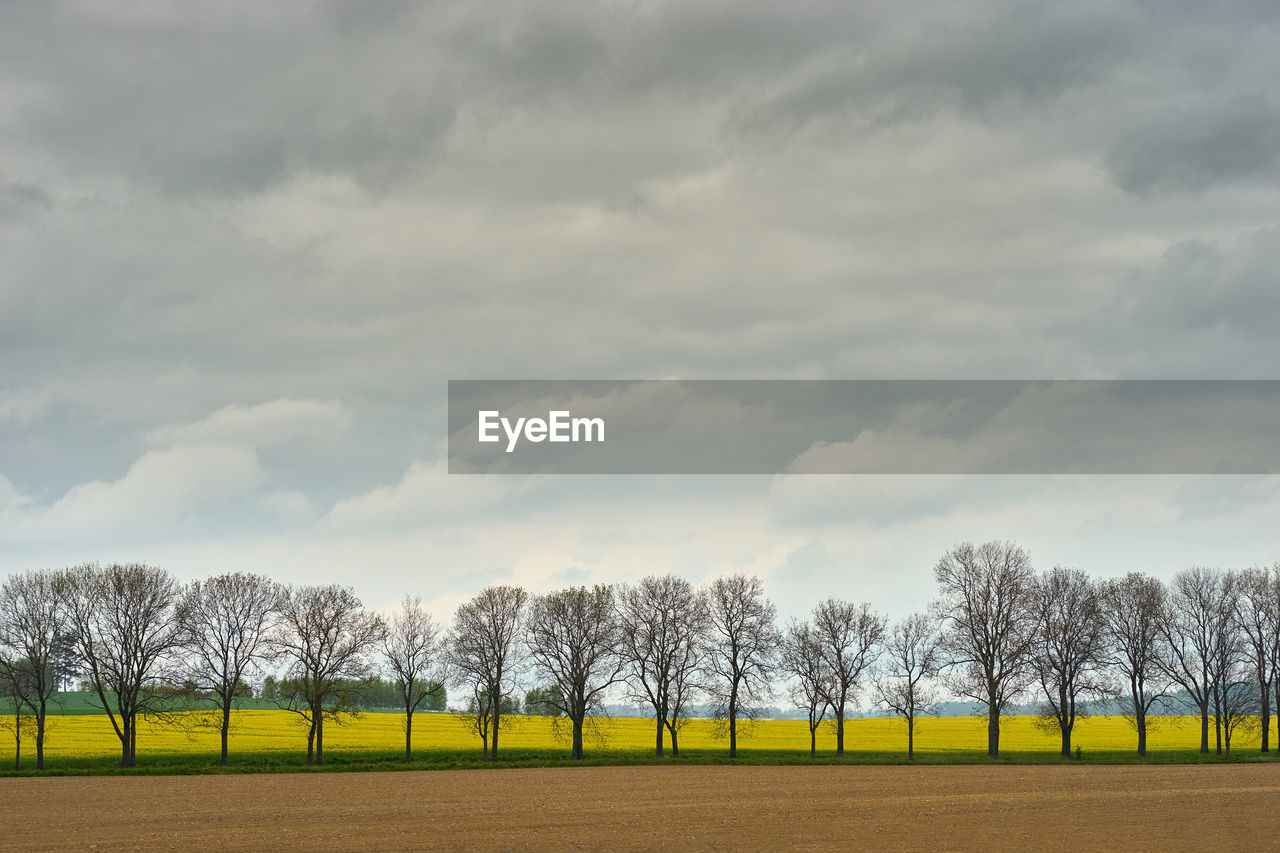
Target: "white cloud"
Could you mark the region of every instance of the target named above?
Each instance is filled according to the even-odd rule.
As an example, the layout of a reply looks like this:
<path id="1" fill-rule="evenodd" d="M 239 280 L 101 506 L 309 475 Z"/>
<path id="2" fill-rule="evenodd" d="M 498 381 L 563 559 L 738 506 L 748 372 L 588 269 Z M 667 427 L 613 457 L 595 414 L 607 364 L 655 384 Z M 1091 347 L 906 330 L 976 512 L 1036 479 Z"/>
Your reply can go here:
<path id="1" fill-rule="evenodd" d="M 397 484 L 378 487 L 364 494 L 340 500 L 333 507 L 326 519 L 328 525 L 337 530 L 378 530 L 412 528 L 431 524 L 442 518 L 454 519 L 478 512 L 500 502 L 515 490 L 511 481 L 501 477 L 482 475 L 450 475 L 444 462 L 414 461 Z"/>
<path id="2" fill-rule="evenodd" d="M 155 444 L 172 444 L 204 442 L 230 442 L 257 445 L 273 444 L 303 438 L 329 438 L 345 431 L 351 423 L 351 414 L 339 401 L 329 400 L 282 398 L 256 405 L 232 404 L 219 409 L 203 420 L 194 423 L 162 426 L 151 431 L 150 438 Z"/>
<path id="3" fill-rule="evenodd" d="M 2 538 L 12 541 L 63 541 L 71 543 L 133 536 L 150 537 L 175 533 L 173 527 L 190 520 L 202 510 L 223 502 L 239 499 L 259 488 L 265 477 L 254 451 L 233 445 L 208 443 L 151 451 L 139 458 L 122 477 L 111 481 L 98 480 L 75 485 L 51 505 L 20 504 L 14 520 L 7 525 Z"/>

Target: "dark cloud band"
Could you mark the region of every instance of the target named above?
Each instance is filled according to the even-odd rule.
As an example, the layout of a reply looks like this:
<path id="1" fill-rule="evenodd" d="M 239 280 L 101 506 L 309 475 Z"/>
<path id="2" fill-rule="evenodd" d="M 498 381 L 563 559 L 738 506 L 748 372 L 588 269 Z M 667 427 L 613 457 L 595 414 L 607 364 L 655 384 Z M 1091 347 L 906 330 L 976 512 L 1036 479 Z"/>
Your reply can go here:
<path id="1" fill-rule="evenodd" d="M 457 380 L 449 382 L 449 469 L 451 473 L 664 474 L 1280 474 L 1280 381 L 1109 381 L 677 380 L 635 381 Z"/>

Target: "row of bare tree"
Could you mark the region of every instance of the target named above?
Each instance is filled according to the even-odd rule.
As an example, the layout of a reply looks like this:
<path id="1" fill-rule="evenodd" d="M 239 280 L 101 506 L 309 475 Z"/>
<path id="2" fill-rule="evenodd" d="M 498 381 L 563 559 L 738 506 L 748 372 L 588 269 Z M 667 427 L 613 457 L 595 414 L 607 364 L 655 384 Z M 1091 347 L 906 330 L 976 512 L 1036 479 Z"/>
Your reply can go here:
<path id="1" fill-rule="evenodd" d="M 1091 700 L 1121 700 L 1136 730 L 1138 754 L 1144 754 L 1152 716 L 1178 691 L 1200 710 L 1202 752 L 1209 752 L 1211 720 L 1220 754 L 1243 726 L 1261 726 L 1263 751 L 1268 751 L 1272 695 L 1280 706 L 1280 568 L 1225 571 L 1195 568 L 1178 573 L 1169 585 L 1139 573 L 1097 582 L 1081 571 L 1058 567 L 1037 575 L 1026 551 L 1013 543 L 959 544 L 934 567 L 940 595 L 930 608 L 891 625 L 868 604 L 826 599 L 807 618 L 781 625 L 758 577 L 723 576 L 700 588 L 674 575 L 647 577 L 632 585 L 573 587 L 538 596 L 508 584 L 489 587 L 458 607 L 448 631 L 439 628 L 417 599 L 407 598 L 388 620 L 366 609 L 351 589 L 340 586 L 283 586 L 257 574 L 233 573 L 183 585 L 161 568 L 134 564 L 33 571 L 11 575 L 0 589 L 0 690 L 33 725 L 38 768 L 43 766 L 46 715 L 57 690 L 53 667 L 60 648 L 72 642 L 88 681 L 121 743 L 122 767 L 135 766 L 138 717 L 169 716 L 195 693 L 214 701 L 225 765 L 233 712 L 255 672 L 280 669 L 276 703 L 300 715 L 307 727 L 308 763 L 323 763 L 325 724 L 355 712 L 357 685 L 385 670 L 398 687 L 405 714 L 405 759 L 411 761 L 413 713 L 445 682 L 464 691 L 465 719 L 481 738 L 486 759 L 496 759 L 504 709 L 523 683 L 535 682 L 568 729 L 574 759 L 583 757 L 584 734 L 611 695 L 622 692 L 654 713 L 656 755 L 679 754 L 679 735 L 695 702 L 709 703 L 735 757 L 742 721 L 752 719 L 783 683 L 809 723 L 811 755 L 824 720 L 835 728 L 837 756 L 845 751 L 845 722 L 860 696 L 905 719 L 909 755 L 913 755 L 916 723 L 944 694 L 976 701 L 987 712 L 989 756 L 999 757 L 1000 719 L 1014 703 L 1040 696 L 1043 724 L 1060 732 L 1063 756 L 1070 756 L 1073 730 Z"/>
<path id="2" fill-rule="evenodd" d="M 467 671 L 476 697 L 512 694 L 526 652 L 536 680 L 557 687 L 565 698 L 561 710 L 573 726 L 573 757 L 582 757 L 582 730 L 611 684 L 626 684 L 632 698 L 651 707 L 656 723 L 655 755 L 664 754 L 664 728 L 677 755 L 679 733 L 693 701 L 709 702 L 736 756 L 739 720 L 753 717 L 779 684 L 788 685 L 792 701 L 808 715 L 811 754 L 816 754 L 816 731 L 829 718 L 835 729 L 837 756 L 845 751 L 845 720 L 860 695 L 905 720 L 908 755 L 913 755 L 917 717 L 934 712 L 942 694 L 978 702 L 988 719 L 988 755 L 999 757 L 1001 719 L 1015 702 L 1039 699 L 1041 725 L 1060 733 L 1062 756 L 1071 757 L 1073 729 L 1091 701 L 1118 702 L 1136 730 L 1138 755 L 1144 755 L 1156 710 L 1176 710 L 1179 693 L 1197 705 L 1201 724 L 1200 751 L 1208 753 L 1212 726 L 1218 754 L 1230 753 L 1233 735 L 1246 726 L 1262 730 L 1262 751 L 1269 751 L 1272 699 L 1280 707 L 1280 568 L 1231 571 L 1193 568 L 1177 573 L 1169 585 L 1139 572 L 1097 582 L 1080 570 L 1058 567 L 1037 575 L 1026 550 L 1010 542 L 962 544 L 945 553 L 934 569 L 940 595 L 928 609 L 891 625 L 867 604 L 830 599 L 817 604 L 808 620 L 792 620 L 780 629 L 758 577 L 721 577 L 700 590 L 674 575 L 648 577 L 633 585 L 569 589 L 530 600 L 516 587 L 491 587 L 458 612 L 475 611 L 454 627 L 453 638 L 481 635 L 466 626 L 476 623 L 505 627 L 484 633 L 488 656 L 475 655 Z M 491 728 L 496 749 L 498 706 L 474 703 L 489 710 L 475 719 L 482 737 Z"/>
<path id="3" fill-rule="evenodd" d="M 351 686 L 374 673 L 376 651 L 382 651 L 392 669 L 404 658 L 404 626 L 394 619 L 390 629 L 381 617 L 365 610 L 352 590 L 337 586 L 285 587 L 257 574 L 233 573 L 183 585 L 162 568 L 137 564 L 85 565 L 66 569 L 31 571 L 10 576 L 0 589 L 0 688 L 33 723 L 37 768 L 43 768 L 47 715 L 57 690 L 54 662 L 60 643 L 71 640 L 91 690 L 120 741 L 122 767 L 136 767 L 137 724 L 140 717 L 174 718 L 177 710 L 189 708 L 192 694 L 213 698 L 222 742 L 221 763 L 226 764 L 232 715 L 237 699 L 250 694 L 248 678 L 267 664 L 286 667 L 280 703 L 308 721 L 308 762 L 323 759 L 323 722 L 349 710 Z M 422 683 L 400 683 L 406 701 L 421 703 Z"/>
<path id="4" fill-rule="evenodd" d="M 1169 584 L 1140 573 L 1096 582 L 1082 571 L 1058 567 L 1036 576 L 1027 552 L 1013 543 L 990 542 L 978 547 L 964 544 L 945 554 L 934 570 L 941 594 L 930 613 L 942 628 L 936 639 L 913 640 L 900 629 L 888 649 L 900 672 L 909 672 L 912 653 L 922 672 L 941 674 L 941 681 L 953 694 L 973 699 L 988 710 L 988 755 L 999 756 L 999 718 L 1007 707 L 1030 691 L 1041 699 L 1043 723 L 1061 733 L 1062 756 L 1070 756 L 1072 733 L 1087 700 L 1119 700 L 1136 731 L 1138 754 L 1145 755 L 1152 714 L 1181 690 L 1197 707 L 1201 724 L 1200 752 L 1208 753 L 1211 720 L 1218 754 L 1230 753 L 1233 735 L 1246 725 L 1261 728 L 1261 750 L 1270 751 L 1271 690 L 1280 705 L 1280 567 L 1225 571 L 1197 567 L 1178 572 Z M 906 689 L 900 679 L 895 692 Z"/>
<path id="5" fill-rule="evenodd" d="M 535 597 L 514 586 L 491 586 L 460 607 L 444 645 L 452 682 L 469 690 L 471 718 L 488 758 L 496 758 L 503 697 L 515 694 L 521 679 L 530 676 L 546 688 L 547 703 L 568 723 L 573 759 L 583 758 L 584 732 L 614 685 L 624 685 L 632 697 L 649 705 L 654 712 L 656 755 L 664 755 L 665 734 L 669 734 L 672 754 L 678 756 L 678 737 L 694 697 L 711 699 L 727 729 L 731 754 L 736 754 L 738 717 L 753 712 L 751 703 L 766 696 L 774 670 L 777 643 L 775 607 L 765 597 L 760 579 L 740 575 L 718 579 L 702 590 L 673 575 L 647 577 L 634 585 L 574 587 Z"/>

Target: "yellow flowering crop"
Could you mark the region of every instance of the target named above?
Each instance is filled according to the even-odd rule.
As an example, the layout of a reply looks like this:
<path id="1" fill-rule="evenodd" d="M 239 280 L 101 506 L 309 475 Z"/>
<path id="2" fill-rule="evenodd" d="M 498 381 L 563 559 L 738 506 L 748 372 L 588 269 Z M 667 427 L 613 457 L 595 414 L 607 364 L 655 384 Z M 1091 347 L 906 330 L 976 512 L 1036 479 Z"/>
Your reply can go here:
<path id="1" fill-rule="evenodd" d="M 279 710 L 245 710 L 236 713 L 230 740 L 231 757 L 305 752 L 306 730 L 298 716 Z M 107 717 L 102 715 L 50 716 L 46 755 L 51 764 L 68 759 L 105 758 L 118 754 L 119 745 Z M 391 713 L 368 713 L 343 725 L 325 724 L 325 752 L 394 751 L 403 749 L 403 716 Z M 215 762 L 219 749 L 217 731 L 180 724 L 142 721 L 137 744 L 140 759 L 206 754 Z M 945 717 L 920 719 L 915 740 L 917 752 L 985 753 L 986 746 L 985 718 Z M 421 713 L 415 716 L 414 752 L 438 749 L 454 752 L 480 748 L 480 740 L 450 714 Z M 646 754 L 654 748 L 654 721 L 620 717 L 598 721 L 597 736 L 588 735 L 587 752 L 602 749 Z M 808 731 L 805 722 L 767 720 L 743 724 L 739 737 L 739 749 L 808 752 Z M 852 752 L 905 753 L 905 727 L 897 718 L 852 719 L 846 723 L 846 749 Z M 1136 734 L 1122 717 L 1090 717 L 1079 721 L 1072 743 L 1087 751 L 1134 751 Z M 505 716 L 500 743 L 504 749 L 566 749 L 566 743 L 555 738 L 549 717 Z M 1058 752 L 1058 735 L 1038 728 L 1031 716 L 1006 717 L 1001 728 L 1001 750 Z M 1149 750 L 1194 750 L 1199 746 L 1199 719 L 1191 717 L 1158 717 L 1149 736 Z M 710 720 L 691 720 L 680 734 L 680 746 L 692 750 L 723 750 L 728 748 Z M 825 723 L 818 735 L 819 754 L 832 754 L 835 744 L 834 731 Z M 1256 731 L 1239 733 L 1233 740 L 1234 749 L 1256 748 L 1260 738 Z M 12 762 L 12 736 L 0 741 L 0 762 Z M 24 764 L 29 767 L 35 744 L 24 739 Z M 183 722 L 194 723 L 194 715 Z"/>

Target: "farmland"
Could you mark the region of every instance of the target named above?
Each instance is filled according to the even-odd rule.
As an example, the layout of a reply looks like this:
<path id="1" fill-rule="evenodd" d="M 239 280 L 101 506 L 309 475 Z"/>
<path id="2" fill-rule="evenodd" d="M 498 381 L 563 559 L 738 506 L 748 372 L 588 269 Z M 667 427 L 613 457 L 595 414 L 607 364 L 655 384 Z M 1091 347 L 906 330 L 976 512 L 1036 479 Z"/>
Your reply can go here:
<path id="1" fill-rule="evenodd" d="M 1280 832 L 1280 765 L 1079 767 L 1081 766 L 598 767 L 468 772 L 222 776 L 217 777 L 0 779 L 0 801 L 6 802 L 5 850 L 226 849 L 629 849 L 1122 850 L 1142 851 L 1267 849 Z"/>
<path id="2" fill-rule="evenodd" d="M 230 745 L 232 770 L 265 771 L 297 769 L 305 765 L 306 730 L 298 716 L 282 710 L 245 710 L 236 714 Z M 143 721 L 138 738 L 139 772 L 194 773 L 217 771 L 218 732 L 199 725 L 200 715 L 188 712 L 173 722 Z M 345 724 L 329 726 L 326 736 L 326 765 L 332 769 L 395 769 L 403 766 L 403 716 L 391 713 L 367 713 Z M 47 774 L 118 772 L 119 744 L 104 715 L 51 715 L 46 753 Z M 920 720 L 916 739 L 918 763 L 985 762 L 985 720 L 974 717 L 939 717 Z M 451 714 L 418 714 L 414 726 L 415 766 L 460 767 L 480 764 L 480 741 Z M 557 738 L 550 717 L 504 716 L 499 763 L 510 767 L 567 763 L 567 745 Z M 619 716 L 601 721 L 587 741 L 587 763 L 635 764 L 653 761 L 654 721 Z M 808 763 L 808 731 L 803 721 L 761 720 L 750 726 L 740 744 L 739 764 Z M 846 724 L 847 752 L 843 761 L 854 763 L 891 763 L 902 761 L 905 743 L 904 725 L 895 718 L 852 719 Z M 1085 762 L 1108 763 L 1133 760 L 1134 734 L 1123 717 L 1101 716 L 1081 720 L 1074 739 Z M 1057 735 L 1038 728 L 1033 717 L 1007 717 L 1002 727 L 1002 761 L 1020 763 L 1059 762 Z M 1190 717 L 1159 717 L 1150 738 L 1149 762 L 1197 761 L 1198 719 Z M 725 762 L 726 745 L 710 720 L 691 720 L 680 736 L 681 763 Z M 1237 760 L 1258 760 L 1258 735 L 1238 734 L 1233 746 Z M 832 762 L 835 743 L 833 730 L 824 724 L 818 736 L 818 762 Z M 11 772 L 14 743 L 9 735 L 0 744 L 0 766 Z M 25 767 L 32 765 L 32 744 L 24 744 Z"/>

